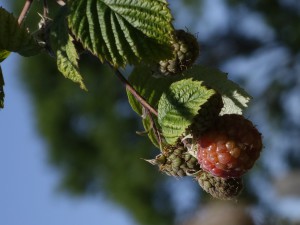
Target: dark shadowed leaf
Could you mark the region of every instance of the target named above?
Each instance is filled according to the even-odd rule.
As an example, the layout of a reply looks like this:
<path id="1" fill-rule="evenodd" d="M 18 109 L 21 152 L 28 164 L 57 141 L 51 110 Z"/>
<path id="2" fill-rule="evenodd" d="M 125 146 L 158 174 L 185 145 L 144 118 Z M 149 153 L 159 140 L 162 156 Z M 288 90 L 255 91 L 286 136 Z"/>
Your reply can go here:
<path id="1" fill-rule="evenodd" d="M 27 31 L 24 27 L 20 27 L 15 17 L 4 9 L 5 8 L 0 7 L 0 50 L 5 50 L 9 51 L 16 52 L 23 56 L 32 56 L 38 54 L 41 50 L 39 46 L 35 40 Z"/>

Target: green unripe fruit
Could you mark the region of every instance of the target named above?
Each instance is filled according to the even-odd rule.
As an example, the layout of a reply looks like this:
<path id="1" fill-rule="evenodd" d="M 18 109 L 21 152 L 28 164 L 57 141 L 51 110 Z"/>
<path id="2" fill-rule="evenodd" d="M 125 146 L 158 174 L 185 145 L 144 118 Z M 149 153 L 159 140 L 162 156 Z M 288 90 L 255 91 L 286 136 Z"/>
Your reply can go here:
<path id="1" fill-rule="evenodd" d="M 190 67 L 195 61 L 197 58 L 199 54 L 199 45 L 196 38 L 191 34 L 183 30 L 176 30 L 174 36 L 174 42 L 172 43 L 173 47 L 173 58 L 171 59 L 164 60 L 159 62 L 159 70 L 162 75 L 169 76 L 178 74 Z"/>
<path id="2" fill-rule="evenodd" d="M 154 160 L 149 160 L 149 162 L 155 165 L 158 165 L 160 170 L 170 176 L 180 177 L 188 175 L 189 173 L 193 173 L 200 170 L 200 167 L 198 163 L 196 158 L 190 155 L 184 147 L 180 145 L 181 146 L 168 146 L 164 147 L 162 153 L 157 156 Z"/>
<path id="3" fill-rule="evenodd" d="M 214 197 L 223 200 L 230 200 L 236 198 L 240 193 L 243 187 L 243 183 L 241 178 L 226 178 L 216 177 L 209 173 L 202 170 L 196 178 L 197 179 L 199 184 L 203 189 L 205 191 L 210 194 Z"/>

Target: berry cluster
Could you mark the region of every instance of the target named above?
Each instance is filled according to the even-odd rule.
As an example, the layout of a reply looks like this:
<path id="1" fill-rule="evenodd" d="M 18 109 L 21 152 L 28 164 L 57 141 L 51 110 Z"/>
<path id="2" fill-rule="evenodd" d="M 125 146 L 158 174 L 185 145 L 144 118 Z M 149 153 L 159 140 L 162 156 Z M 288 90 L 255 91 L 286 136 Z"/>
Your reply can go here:
<path id="1" fill-rule="evenodd" d="M 195 177 L 202 189 L 214 197 L 219 199 L 228 200 L 236 198 L 240 193 L 243 187 L 242 175 L 250 169 L 258 158 L 262 149 L 262 140 L 261 135 L 251 122 L 240 115 L 234 114 L 227 114 L 222 116 L 217 116 L 210 126 L 204 130 L 202 126 L 192 126 L 194 134 L 194 145 L 197 152 L 197 159 L 192 156 L 188 150 L 191 146 L 184 142 L 183 139 L 174 146 L 166 146 L 162 149 L 162 153 L 152 160 L 147 161 L 153 164 L 158 165 L 160 170 L 168 175 L 178 177 L 187 176 L 191 176 Z M 202 129 L 196 131 L 197 127 Z M 195 120 L 196 123 L 201 120 Z"/>
<path id="2" fill-rule="evenodd" d="M 193 123 L 188 127 L 183 135 L 174 146 L 165 146 L 160 154 L 154 160 L 147 160 L 151 163 L 159 166 L 160 171 L 175 177 L 190 176 L 195 177 L 199 184 L 203 189 L 214 197 L 221 199 L 228 200 L 237 197 L 243 188 L 242 175 L 252 168 L 255 162 L 258 158 L 263 147 L 261 135 L 251 122 L 241 115 L 233 114 L 219 115 L 224 106 L 221 94 L 216 92 L 200 108 L 197 115 L 193 118 Z M 196 38 L 191 34 L 182 30 L 178 30 L 174 32 L 173 53 L 173 58 L 158 62 L 158 67 L 159 73 L 154 75 L 165 76 L 173 76 L 181 73 L 193 65 L 199 54 L 199 46 Z"/>

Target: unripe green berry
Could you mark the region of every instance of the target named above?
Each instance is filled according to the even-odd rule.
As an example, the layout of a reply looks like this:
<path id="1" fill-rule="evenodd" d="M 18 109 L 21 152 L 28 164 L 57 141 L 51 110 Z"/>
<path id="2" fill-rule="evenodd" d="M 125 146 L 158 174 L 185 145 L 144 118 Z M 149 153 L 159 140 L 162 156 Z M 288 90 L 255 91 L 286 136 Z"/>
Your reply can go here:
<path id="1" fill-rule="evenodd" d="M 176 146 L 172 146 L 168 145 L 170 146 L 165 146 L 161 154 L 160 154 L 153 160 L 148 161 L 154 165 L 158 165 L 160 170 L 170 176 L 180 177 L 188 175 L 189 172 L 194 172 L 200 170 L 200 167 L 198 163 L 196 158 L 192 156 L 188 153 L 186 148 L 185 148 L 181 145 Z"/>
<path id="2" fill-rule="evenodd" d="M 176 30 L 174 36 L 174 42 L 172 43 L 173 47 L 173 58 L 171 59 L 164 60 L 159 62 L 159 70 L 162 75 L 166 76 L 170 76 L 178 74 L 190 67 L 195 61 L 197 58 L 199 54 L 199 45 L 196 38 L 191 34 L 183 30 Z"/>
<path id="3" fill-rule="evenodd" d="M 243 187 L 243 183 L 241 178 L 226 178 L 216 177 L 209 173 L 204 171 L 200 172 L 196 179 L 197 179 L 199 184 L 203 189 L 205 191 L 210 194 L 214 197 L 223 200 L 230 200 L 236 198 L 240 193 Z"/>

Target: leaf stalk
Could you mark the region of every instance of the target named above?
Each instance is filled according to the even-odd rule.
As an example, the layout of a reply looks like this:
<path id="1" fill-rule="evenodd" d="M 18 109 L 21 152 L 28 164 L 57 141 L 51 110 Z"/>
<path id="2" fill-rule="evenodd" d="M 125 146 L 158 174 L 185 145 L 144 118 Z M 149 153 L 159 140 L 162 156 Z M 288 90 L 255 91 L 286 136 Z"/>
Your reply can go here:
<path id="1" fill-rule="evenodd" d="M 18 20 L 18 24 L 20 25 L 24 20 L 29 11 L 31 6 L 33 2 L 33 0 L 26 0 L 26 1 L 20 14 Z"/>
<path id="2" fill-rule="evenodd" d="M 125 86 L 128 91 L 140 102 L 143 107 L 144 107 L 150 112 L 156 116 L 158 116 L 158 112 L 140 95 L 128 81 L 119 70 L 114 68 L 113 66 L 109 64 L 109 66 L 113 69 L 114 69 L 116 75 L 119 79 Z"/>

